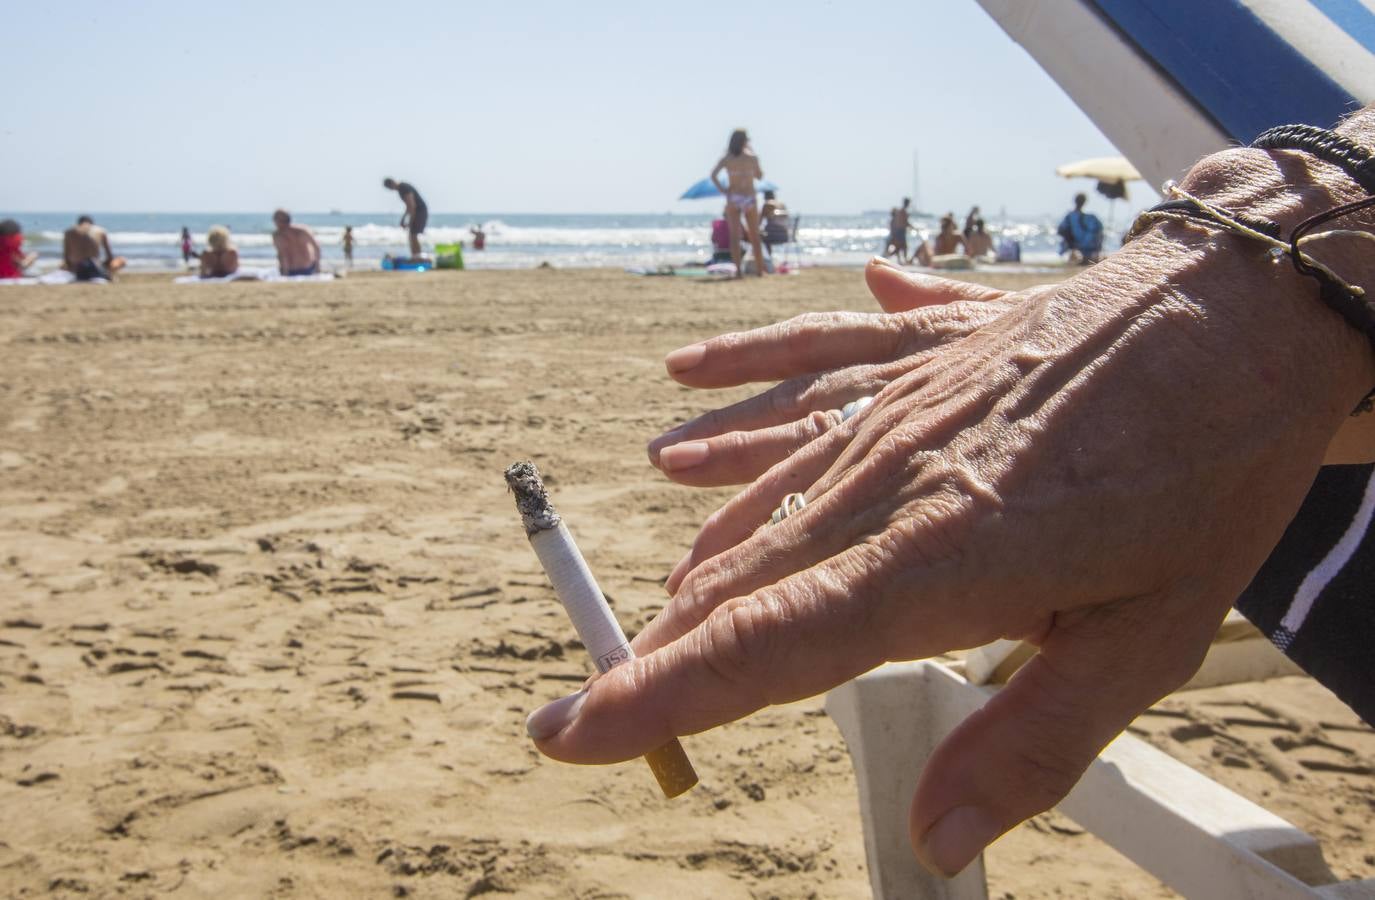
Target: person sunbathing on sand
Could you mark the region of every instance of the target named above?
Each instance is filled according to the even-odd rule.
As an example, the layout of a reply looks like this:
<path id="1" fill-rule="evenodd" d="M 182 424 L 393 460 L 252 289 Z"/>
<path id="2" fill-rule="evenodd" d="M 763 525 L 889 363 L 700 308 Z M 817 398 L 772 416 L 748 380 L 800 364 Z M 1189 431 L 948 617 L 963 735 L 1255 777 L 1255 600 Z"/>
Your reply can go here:
<path id="1" fill-rule="evenodd" d="M 972 232 L 966 237 L 966 254 L 972 258 L 976 258 L 986 256 L 992 253 L 994 248 L 992 239 L 985 229 L 985 221 L 981 218 L 976 218 L 973 223 Z"/>
<path id="2" fill-rule="evenodd" d="M 200 264 L 200 278 L 225 277 L 237 272 L 239 265 L 239 257 L 237 249 L 231 244 L 229 228 L 217 224 L 211 227 L 207 234 L 207 248 L 199 254 Z"/>
<path id="3" fill-rule="evenodd" d="M 936 256 L 961 252 L 966 246 L 965 238 L 958 230 L 953 216 L 947 216 L 942 218 L 940 225 L 940 232 L 933 240 L 933 249 Z"/>
<path id="4" fill-rule="evenodd" d="M 762 277 L 765 271 L 760 233 L 760 215 L 756 200 L 755 181 L 763 177 L 758 157 L 752 152 L 746 130 L 737 128 L 730 137 L 727 154 L 720 159 L 710 174 L 711 180 L 727 198 L 726 219 L 731 231 L 732 259 L 737 268 L 737 278 L 743 275 L 742 261 L 743 255 L 740 244 L 742 234 L 747 236 L 753 251 L 757 275 Z M 724 187 L 717 176 L 724 170 L 729 182 Z"/>
<path id="5" fill-rule="evenodd" d="M 24 254 L 22 228 L 18 222 L 12 219 L 0 220 L 0 279 L 15 279 L 23 277 L 24 272 L 37 258 L 37 253 Z"/>
<path id="6" fill-rule="evenodd" d="M 89 215 L 81 215 L 76 224 L 64 233 L 63 250 L 63 267 L 69 271 L 80 281 L 99 279 L 109 280 L 127 264 L 124 259 L 113 255 L 106 231 L 95 224 Z"/>
<path id="7" fill-rule="evenodd" d="M 320 249 L 313 235 L 307 228 L 292 224 L 290 215 L 285 210 L 279 209 L 272 214 L 276 230 L 273 235 L 273 241 L 277 251 L 280 273 L 287 276 L 298 276 L 319 274 L 320 267 Z"/>

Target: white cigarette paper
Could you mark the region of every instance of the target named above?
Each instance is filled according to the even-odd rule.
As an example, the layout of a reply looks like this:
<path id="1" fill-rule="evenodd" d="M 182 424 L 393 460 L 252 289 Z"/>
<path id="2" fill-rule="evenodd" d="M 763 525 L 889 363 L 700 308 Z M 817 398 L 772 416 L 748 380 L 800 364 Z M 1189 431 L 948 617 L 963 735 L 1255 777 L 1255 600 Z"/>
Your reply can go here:
<path id="1" fill-rule="evenodd" d="M 618 622 L 570 533 L 552 506 L 538 472 L 531 462 L 513 464 L 505 472 L 506 481 L 513 493 L 529 540 L 581 640 L 601 674 L 631 659 L 634 655 Z M 697 784 L 697 775 L 676 737 L 665 745 L 649 752 L 645 757 L 666 796 L 673 798 Z"/>
<path id="2" fill-rule="evenodd" d="M 553 529 L 542 529 L 529 535 L 530 542 L 581 640 L 592 657 L 599 672 L 604 673 L 613 667 L 632 658 L 633 653 L 623 632 L 588 566 L 565 525 L 560 521 Z"/>

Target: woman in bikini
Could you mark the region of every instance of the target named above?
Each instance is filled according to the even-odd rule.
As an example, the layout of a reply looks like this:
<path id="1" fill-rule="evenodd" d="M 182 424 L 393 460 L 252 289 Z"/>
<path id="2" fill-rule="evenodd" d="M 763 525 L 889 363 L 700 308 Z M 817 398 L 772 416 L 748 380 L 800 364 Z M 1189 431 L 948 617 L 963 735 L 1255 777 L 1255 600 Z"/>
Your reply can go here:
<path id="1" fill-rule="evenodd" d="M 759 161 L 750 148 L 748 137 L 744 129 L 737 129 L 730 137 L 727 154 L 717 163 L 710 176 L 713 182 L 727 198 L 726 215 L 731 234 L 732 256 L 739 278 L 743 275 L 740 239 L 742 232 L 748 237 L 753 251 L 757 275 L 762 276 L 764 272 L 763 253 L 759 228 L 760 216 L 755 193 L 755 181 L 763 178 Z M 724 170 L 729 181 L 723 186 L 718 176 Z"/>

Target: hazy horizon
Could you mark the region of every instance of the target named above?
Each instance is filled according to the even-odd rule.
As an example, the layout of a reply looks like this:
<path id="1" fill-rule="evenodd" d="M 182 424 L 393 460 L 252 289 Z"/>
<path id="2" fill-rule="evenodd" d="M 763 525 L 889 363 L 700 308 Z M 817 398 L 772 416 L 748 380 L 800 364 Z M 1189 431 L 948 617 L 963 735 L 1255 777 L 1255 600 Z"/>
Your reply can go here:
<path id="1" fill-rule="evenodd" d="M 8 46 L 10 70 L 26 74 L 0 130 L 0 151 L 12 176 L 0 195 L 0 211 L 123 211 L 398 210 L 399 202 L 380 185 L 384 175 L 413 182 L 435 210 L 495 210 L 533 214 L 692 213 L 711 204 L 675 199 L 715 164 L 733 127 L 747 126 L 766 173 L 793 209 L 838 215 L 890 207 L 913 190 L 913 151 L 920 154 L 920 208 L 1037 214 L 1059 210 L 1091 182 L 1057 179 L 1053 168 L 1068 161 L 1117 152 L 1053 82 L 972 0 L 949 3 L 872 2 L 844 8 L 802 1 L 786 8 L 708 1 L 686 10 L 617 2 L 588 8 L 535 0 L 517 10 L 496 6 L 458 9 L 426 0 L 389 19 L 364 2 L 284 4 L 251 0 L 229 7 L 193 7 L 157 0 L 128 9 L 75 0 L 59 14 L 34 3 L 9 11 L 6 26 L 25 38 Z"/>

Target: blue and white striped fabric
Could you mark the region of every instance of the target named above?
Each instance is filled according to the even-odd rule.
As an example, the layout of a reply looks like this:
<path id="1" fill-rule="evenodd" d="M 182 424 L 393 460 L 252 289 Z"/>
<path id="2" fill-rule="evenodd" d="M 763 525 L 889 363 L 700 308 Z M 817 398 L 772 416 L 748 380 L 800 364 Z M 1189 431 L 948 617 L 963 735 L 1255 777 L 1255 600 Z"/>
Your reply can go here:
<path id="1" fill-rule="evenodd" d="M 1165 72 L 1184 96 L 1234 141 L 1246 144 L 1262 131 L 1277 125 L 1299 123 L 1330 127 L 1344 115 L 1375 100 L 1375 13 L 1360 0 L 1090 0 L 1093 7 L 1158 68 Z"/>
<path id="2" fill-rule="evenodd" d="M 978 0 L 995 20 L 1039 62 L 1142 173 L 1158 181 L 1184 173 L 1198 157 L 1233 144 L 1244 144 L 1272 125 L 1299 123 L 1330 127 L 1346 114 L 1375 102 L 1375 0 L 1039 0 Z M 1375 720 L 1375 465 L 1324 466 L 1281 541 L 1235 605 L 1282 650 L 1346 701 L 1369 723 Z"/>

